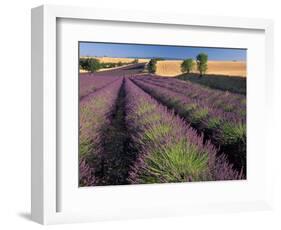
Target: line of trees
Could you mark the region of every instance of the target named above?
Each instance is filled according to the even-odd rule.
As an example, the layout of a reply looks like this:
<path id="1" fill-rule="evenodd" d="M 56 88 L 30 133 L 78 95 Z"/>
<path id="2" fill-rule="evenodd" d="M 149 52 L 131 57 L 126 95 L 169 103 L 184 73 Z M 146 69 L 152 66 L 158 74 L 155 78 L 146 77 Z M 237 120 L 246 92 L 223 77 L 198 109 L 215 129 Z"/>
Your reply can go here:
<path id="1" fill-rule="evenodd" d="M 81 58 L 79 61 L 80 68 L 87 71 L 91 72 L 95 72 L 99 70 L 100 69 L 109 68 L 120 67 L 124 65 L 132 64 L 136 64 L 140 61 L 137 59 L 135 59 L 131 62 L 122 62 L 120 61 L 116 63 L 109 62 L 107 63 L 101 62 L 96 58 Z"/>
<path id="2" fill-rule="evenodd" d="M 99 60 L 95 58 L 89 58 L 85 59 L 80 59 L 79 64 L 81 69 L 83 69 L 87 71 L 94 72 L 95 72 L 101 68 L 101 64 Z"/>
<path id="3" fill-rule="evenodd" d="M 208 55 L 204 53 L 199 53 L 196 58 L 196 61 L 197 69 L 199 72 L 201 77 L 205 74 L 208 68 Z M 181 65 L 181 70 L 183 73 L 187 73 L 187 74 L 191 73 L 194 69 L 195 63 L 193 59 L 191 58 L 184 60 Z"/>
<path id="4" fill-rule="evenodd" d="M 196 65 L 201 77 L 205 74 L 208 68 L 208 55 L 204 53 L 200 53 L 196 56 L 196 60 L 195 60 L 191 58 L 185 59 L 181 64 L 181 71 L 188 74 L 193 72 L 195 65 L 196 63 Z M 157 69 L 157 61 L 162 60 L 164 59 L 157 58 L 153 58 L 148 62 L 147 67 L 147 69 L 149 73 L 155 73 Z"/>

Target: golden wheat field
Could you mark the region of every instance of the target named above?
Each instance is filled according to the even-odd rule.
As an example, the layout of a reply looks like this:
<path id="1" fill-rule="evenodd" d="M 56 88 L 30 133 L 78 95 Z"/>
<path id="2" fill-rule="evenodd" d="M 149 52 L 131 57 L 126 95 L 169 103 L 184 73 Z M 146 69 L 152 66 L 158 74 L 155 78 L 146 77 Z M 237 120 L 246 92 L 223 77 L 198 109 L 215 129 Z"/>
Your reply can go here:
<path id="1" fill-rule="evenodd" d="M 100 62 L 105 63 L 116 63 L 120 62 L 127 63 L 134 61 L 134 58 L 124 58 L 108 57 L 81 57 L 82 59 L 85 58 L 95 58 L 99 60 Z M 145 63 L 149 61 L 151 59 L 138 59 L 139 63 Z"/>
<path id="2" fill-rule="evenodd" d="M 207 74 L 215 74 L 224 75 L 246 77 L 246 62 L 238 61 L 208 61 L 208 67 Z M 157 75 L 166 76 L 175 76 L 181 74 L 182 74 L 180 64 L 181 66 L 182 61 L 178 60 L 167 60 L 163 61 L 158 61 L 157 64 L 157 69 L 156 73 Z M 194 71 L 192 72 L 199 73 L 196 69 L 196 65 L 194 67 Z"/>

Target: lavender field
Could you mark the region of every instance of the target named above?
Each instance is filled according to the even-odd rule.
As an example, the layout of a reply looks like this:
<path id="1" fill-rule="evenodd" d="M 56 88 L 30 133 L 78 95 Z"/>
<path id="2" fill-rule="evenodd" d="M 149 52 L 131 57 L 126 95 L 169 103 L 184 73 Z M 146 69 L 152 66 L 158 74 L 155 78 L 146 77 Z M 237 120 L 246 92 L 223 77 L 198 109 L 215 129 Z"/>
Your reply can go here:
<path id="1" fill-rule="evenodd" d="M 80 73 L 79 80 L 80 89 L 79 118 L 79 187 L 90 186 L 163 183 L 210 181 L 229 180 L 241 180 L 246 179 L 246 95 L 208 87 L 186 80 L 181 80 L 174 77 L 165 77 L 145 72 L 146 63 L 132 63 L 127 65 L 103 71 L 90 73 Z"/>

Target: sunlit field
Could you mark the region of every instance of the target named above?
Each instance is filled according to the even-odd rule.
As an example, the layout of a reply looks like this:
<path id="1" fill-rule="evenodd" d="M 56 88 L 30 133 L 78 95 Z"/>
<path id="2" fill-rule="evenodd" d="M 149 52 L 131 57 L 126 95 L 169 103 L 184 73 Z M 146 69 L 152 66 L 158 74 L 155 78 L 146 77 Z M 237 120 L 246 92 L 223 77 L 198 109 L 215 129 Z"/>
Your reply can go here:
<path id="1" fill-rule="evenodd" d="M 206 73 L 206 76 L 211 75 L 224 75 L 231 76 L 246 77 L 246 62 L 236 61 L 208 61 L 208 69 Z M 162 76 L 171 76 L 173 77 L 182 74 L 181 67 L 181 65 L 182 61 L 176 60 L 165 60 L 163 61 L 158 61 L 157 64 L 157 70 L 156 74 Z M 195 69 L 193 72 L 198 74 L 198 70 Z"/>

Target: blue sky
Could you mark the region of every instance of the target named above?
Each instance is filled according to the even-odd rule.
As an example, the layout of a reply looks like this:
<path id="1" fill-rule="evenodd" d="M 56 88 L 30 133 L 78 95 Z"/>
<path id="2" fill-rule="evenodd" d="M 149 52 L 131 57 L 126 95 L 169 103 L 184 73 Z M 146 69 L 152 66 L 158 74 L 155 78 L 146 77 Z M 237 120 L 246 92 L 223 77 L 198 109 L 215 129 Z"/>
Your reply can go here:
<path id="1" fill-rule="evenodd" d="M 104 56 L 113 57 L 133 57 L 137 58 L 156 57 L 164 58 L 177 59 L 196 58 L 197 53 L 203 52 L 208 54 L 209 60 L 229 60 L 227 61 L 237 60 L 237 61 L 241 60 L 246 61 L 246 49 L 217 48 L 196 47 L 180 46 L 174 46 L 152 45 L 130 44 L 103 43 L 87 42 L 80 42 L 80 56 L 96 56 L 100 57 Z"/>

